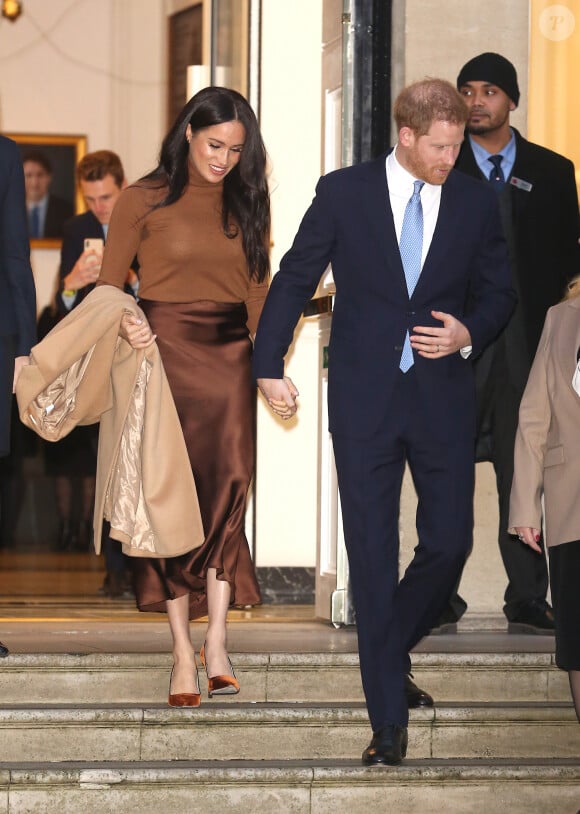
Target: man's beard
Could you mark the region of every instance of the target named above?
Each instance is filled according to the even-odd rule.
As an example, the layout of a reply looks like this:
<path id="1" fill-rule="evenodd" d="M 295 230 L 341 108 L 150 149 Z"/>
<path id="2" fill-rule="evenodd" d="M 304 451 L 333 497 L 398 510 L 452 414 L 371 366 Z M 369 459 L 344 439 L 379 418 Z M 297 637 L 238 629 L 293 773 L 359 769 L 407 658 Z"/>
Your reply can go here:
<path id="1" fill-rule="evenodd" d="M 484 126 L 480 124 L 476 125 L 469 125 L 469 122 L 467 125 L 467 132 L 472 135 L 482 135 L 490 132 L 492 128 Z"/>

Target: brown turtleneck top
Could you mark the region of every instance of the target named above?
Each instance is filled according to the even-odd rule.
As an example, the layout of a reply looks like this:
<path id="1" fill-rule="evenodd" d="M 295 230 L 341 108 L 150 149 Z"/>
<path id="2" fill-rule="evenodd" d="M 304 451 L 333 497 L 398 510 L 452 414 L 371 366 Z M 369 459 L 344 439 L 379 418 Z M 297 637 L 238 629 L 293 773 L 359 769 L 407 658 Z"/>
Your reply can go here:
<path id="1" fill-rule="evenodd" d="M 259 284 L 249 279 L 248 268 L 242 246 L 241 233 L 231 239 L 224 235 L 221 218 L 223 183 L 208 183 L 190 164 L 190 182 L 181 198 L 170 206 L 152 210 L 151 205 L 163 199 L 168 189 L 153 189 L 145 182 L 132 185 L 122 192 L 114 207 L 108 231 L 99 283 L 106 283 L 122 288 L 133 258 L 137 255 L 140 267 L 139 298 L 167 302 L 191 302 L 205 300 L 233 303 L 245 302 L 248 312 L 247 326 L 251 335 L 255 333 L 268 287 L 267 281 Z"/>

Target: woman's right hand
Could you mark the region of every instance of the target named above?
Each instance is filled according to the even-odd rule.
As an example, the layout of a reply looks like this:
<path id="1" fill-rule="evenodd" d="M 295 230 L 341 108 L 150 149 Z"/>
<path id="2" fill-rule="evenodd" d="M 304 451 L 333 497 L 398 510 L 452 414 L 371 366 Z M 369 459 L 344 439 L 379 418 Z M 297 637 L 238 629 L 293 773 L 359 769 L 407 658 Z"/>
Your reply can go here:
<path id="1" fill-rule="evenodd" d="M 515 527 L 514 530 L 519 540 L 529 546 L 530 548 L 538 553 L 543 554 L 542 549 L 539 545 L 540 537 L 540 530 L 532 527 Z"/>
<path id="2" fill-rule="evenodd" d="M 156 336 L 152 332 L 150 327 L 146 319 L 137 315 L 136 313 L 125 311 L 120 322 L 119 335 L 124 339 L 135 349 L 143 349 L 148 347 L 155 342 Z"/>

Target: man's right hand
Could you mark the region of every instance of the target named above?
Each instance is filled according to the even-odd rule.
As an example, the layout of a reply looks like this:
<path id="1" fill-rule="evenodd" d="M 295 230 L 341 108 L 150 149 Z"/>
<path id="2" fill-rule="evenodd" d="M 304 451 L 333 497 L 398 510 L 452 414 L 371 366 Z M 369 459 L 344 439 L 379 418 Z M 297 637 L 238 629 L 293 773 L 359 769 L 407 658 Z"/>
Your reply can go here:
<path id="1" fill-rule="evenodd" d="M 102 261 L 102 253 L 97 252 L 93 249 L 87 249 L 82 253 L 69 274 L 63 279 L 64 290 L 78 290 L 88 285 L 95 283 L 100 273 Z"/>
<path id="2" fill-rule="evenodd" d="M 284 420 L 291 418 L 297 412 L 297 406 L 296 399 L 299 394 L 297 389 L 289 377 L 285 377 L 282 379 L 277 379 L 261 378 L 257 380 L 258 387 L 266 399 L 272 410 Z"/>

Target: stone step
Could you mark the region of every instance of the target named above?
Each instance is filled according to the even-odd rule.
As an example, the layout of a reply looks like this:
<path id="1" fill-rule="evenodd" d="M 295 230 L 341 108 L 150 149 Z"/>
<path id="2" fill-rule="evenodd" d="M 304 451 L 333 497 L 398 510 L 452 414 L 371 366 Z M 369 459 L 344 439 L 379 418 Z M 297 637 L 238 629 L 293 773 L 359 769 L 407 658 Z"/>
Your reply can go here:
<path id="1" fill-rule="evenodd" d="M 253 814 L 334 814 L 338 811 L 348 811 L 352 814 L 371 814 L 375 812 L 427 812 L 441 810 L 448 814 L 531 814 L 576 814 L 580 806 L 580 767 L 576 761 L 556 760 L 528 762 L 514 761 L 436 761 L 408 760 L 400 767 L 364 769 L 358 761 L 329 761 L 259 762 L 245 761 L 217 766 L 209 762 L 183 762 L 176 764 L 153 762 L 136 767 L 130 764 L 96 764 L 86 768 L 73 763 L 48 766 L 25 764 L 16 767 L 0 766 L 0 814 L 39 812 L 43 814 L 99 814 L 114 812 L 133 814 L 162 811 L 166 814 L 183 814 L 187 812 Z"/>
<path id="2" fill-rule="evenodd" d="M 2 662 L 0 673 L 0 698 L 4 704 L 78 703 L 83 704 L 137 703 L 143 705 L 163 703 L 167 697 L 171 660 L 166 653 L 93 653 L 89 654 L 14 654 Z M 437 702 L 568 702 L 570 698 L 567 676 L 555 666 L 553 656 L 547 653 L 418 653 L 413 656 L 414 677 L 417 683 L 433 695 Z M 353 653 L 232 653 L 232 659 L 243 693 L 226 699 L 231 702 L 363 702 L 357 654 Z M 206 676 L 200 671 L 201 691 L 206 692 Z"/>
<path id="3" fill-rule="evenodd" d="M 45 761 L 124 761 L 183 760 L 247 760 L 358 759 L 371 734 L 364 704 L 228 704 L 205 701 L 199 709 L 174 709 L 167 706 L 146 707 L 125 705 L 111 706 L 0 706 L 0 762 Z M 580 728 L 570 703 L 515 703 L 509 704 L 441 704 L 433 709 L 411 710 L 409 756 L 415 759 L 528 758 L 577 758 L 580 754 Z"/>

